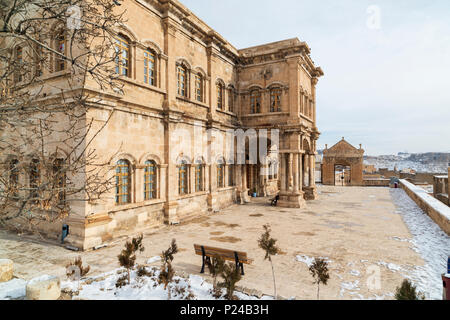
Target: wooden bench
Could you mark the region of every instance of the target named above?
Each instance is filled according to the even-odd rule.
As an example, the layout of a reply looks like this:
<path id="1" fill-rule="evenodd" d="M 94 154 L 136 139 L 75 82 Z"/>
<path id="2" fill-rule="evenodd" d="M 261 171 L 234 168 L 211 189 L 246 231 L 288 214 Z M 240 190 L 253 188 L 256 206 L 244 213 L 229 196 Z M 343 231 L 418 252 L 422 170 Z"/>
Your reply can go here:
<path id="1" fill-rule="evenodd" d="M 214 257 L 220 257 L 224 259 L 224 260 L 233 261 L 236 263 L 236 268 L 241 268 L 241 274 L 244 275 L 244 271 L 243 264 L 251 264 L 252 260 L 248 258 L 246 252 L 235 251 L 227 249 L 206 246 L 194 244 L 195 253 L 202 256 L 202 265 L 200 273 L 204 273 L 205 263 L 211 261 L 210 259 Z"/>

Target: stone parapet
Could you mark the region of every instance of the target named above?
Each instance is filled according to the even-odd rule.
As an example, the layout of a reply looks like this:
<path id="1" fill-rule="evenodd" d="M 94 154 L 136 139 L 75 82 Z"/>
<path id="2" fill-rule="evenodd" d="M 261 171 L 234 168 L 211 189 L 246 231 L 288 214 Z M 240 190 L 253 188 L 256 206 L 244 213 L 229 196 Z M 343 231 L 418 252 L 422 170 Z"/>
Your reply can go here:
<path id="1" fill-rule="evenodd" d="M 414 185 L 407 181 L 401 178 L 400 183 L 401 187 L 403 188 L 410 198 L 416 202 L 416 204 L 430 216 L 436 224 L 438 224 L 443 231 L 450 235 L 450 207 L 446 206 L 441 202 L 428 194 L 426 190 Z"/>

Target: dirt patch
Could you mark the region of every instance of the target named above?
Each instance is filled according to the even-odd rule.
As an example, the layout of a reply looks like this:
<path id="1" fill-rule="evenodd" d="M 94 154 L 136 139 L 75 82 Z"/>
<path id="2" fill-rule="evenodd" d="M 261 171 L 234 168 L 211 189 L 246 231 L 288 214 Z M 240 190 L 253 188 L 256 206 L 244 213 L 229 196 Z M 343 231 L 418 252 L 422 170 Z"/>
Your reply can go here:
<path id="1" fill-rule="evenodd" d="M 217 226 L 222 226 L 230 228 L 235 228 L 241 226 L 238 224 L 228 224 L 224 222 L 220 221 L 218 221 L 214 223 L 216 227 Z"/>
<path id="2" fill-rule="evenodd" d="M 316 233 L 308 232 L 299 232 L 292 234 L 297 236 L 299 235 L 306 236 L 314 236 L 315 234 Z"/>
<path id="3" fill-rule="evenodd" d="M 210 240 L 218 241 L 220 242 L 235 243 L 243 240 L 238 238 L 227 236 L 224 237 L 211 237 Z"/>
<path id="4" fill-rule="evenodd" d="M 217 235 L 215 236 L 220 235 L 224 234 L 224 232 L 220 232 L 219 231 L 215 232 L 210 232 L 211 235 Z"/>
<path id="5" fill-rule="evenodd" d="M 253 217 L 261 217 L 265 215 L 261 214 L 251 214 L 248 216 Z"/>

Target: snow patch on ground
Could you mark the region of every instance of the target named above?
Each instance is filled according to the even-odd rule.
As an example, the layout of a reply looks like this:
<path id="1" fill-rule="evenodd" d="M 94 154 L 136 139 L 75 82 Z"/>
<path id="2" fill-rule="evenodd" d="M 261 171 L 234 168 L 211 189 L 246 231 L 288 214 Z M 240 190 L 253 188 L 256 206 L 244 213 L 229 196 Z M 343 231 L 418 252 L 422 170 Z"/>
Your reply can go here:
<path id="1" fill-rule="evenodd" d="M 442 282 L 441 275 L 447 271 L 447 259 L 450 254 L 450 237 L 444 232 L 440 228 L 425 212 L 421 210 L 411 198 L 401 189 L 390 189 L 391 195 L 397 207 L 396 213 L 400 214 L 412 235 L 411 243 L 414 251 L 418 252 L 425 262 L 425 266 L 418 266 L 403 275 L 408 278 L 417 286 L 418 290 L 424 293 L 428 299 L 433 299 L 442 300 Z"/>
<path id="2" fill-rule="evenodd" d="M 354 276 L 360 276 L 360 272 L 357 270 L 351 270 L 349 273 Z"/>
<path id="3" fill-rule="evenodd" d="M 155 256 L 147 260 L 147 264 L 151 264 L 156 262 L 161 261 L 161 257 L 159 256 Z"/>
<path id="4" fill-rule="evenodd" d="M 130 283 L 120 288 L 116 288 L 116 282 L 121 276 L 125 275 L 124 270 L 120 268 L 96 277 L 89 278 L 79 281 L 63 281 L 61 285 L 63 289 L 70 290 L 74 293 L 73 300 L 83 299 L 82 300 L 168 300 L 168 290 L 171 290 L 171 300 L 185 300 L 189 299 L 196 300 L 213 300 L 215 299 L 211 293 L 213 286 L 201 277 L 196 275 L 190 275 L 186 278 L 175 276 L 173 283 L 169 285 L 168 289 L 164 289 L 163 285 L 158 283 L 159 269 L 155 267 L 145 267 L 150 276 L 137 277 L 137 273 L 134 269 L 130 275 Z M 235 295 L 240 299 L 245 300 L 257 300 L 259 298 L 235 291 Z M 271 296 L 262 296 L 260 300 L 268 300 L 273 299 Z M 224 288 L 221 292 L 225 293 Z"/>
<path id="5" fill-rule="evenodd" d="M 0 283 L 0 300 L 2 300 L 17 299 L 25 296 L 26 294 L 26 287 L 27 281 L 20 279 L 16 278 L 9 281 Z"/>
<path id="6" fill-rule="evenodd" d="M 315 258 L 314 257 L 310 257 L 306 255 L 298 255 L 297 254 L 296 259 L 298 262 L 302 262 L 306 264 L 309 268 L 313 263 Z M 320 257 L 320 258 L 325 260 L 328 264 L 332 262 L 328 257 Z"/>
<path id="7" fill-rule="evenodd" d="M 384 266 L 393 272 L 395 272 L 403 270 L 404 269 L 400 266 L 393 263 L 387 263 L 383 261 L 380 261 L 376 263 L 379 265 Z"/>

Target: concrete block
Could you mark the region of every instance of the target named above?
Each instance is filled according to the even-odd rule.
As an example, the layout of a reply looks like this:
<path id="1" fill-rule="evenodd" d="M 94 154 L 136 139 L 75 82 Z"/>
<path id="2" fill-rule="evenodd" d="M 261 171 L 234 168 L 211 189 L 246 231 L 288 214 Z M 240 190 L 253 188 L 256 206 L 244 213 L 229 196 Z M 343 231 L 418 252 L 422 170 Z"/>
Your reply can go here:
<path id="1" fill-rule="evenodd" d="M 60 279 L 57 277 L 46 275 L 44 275 L 33 279 L 28 282 L 26 288 L 26 296 L 27 300 L 56 300 L 60 297 L 61 293 L 60 284 Z"/>
<path id="2" fill-rule="evenodd" d="M 13 261 L 9 259 L 0 259 L 0 282 L 6 282 L 11 280 L 13 276 Z"/>

